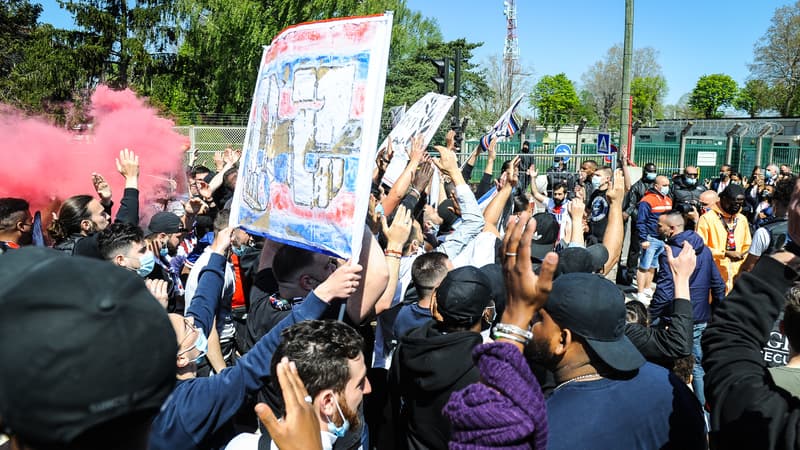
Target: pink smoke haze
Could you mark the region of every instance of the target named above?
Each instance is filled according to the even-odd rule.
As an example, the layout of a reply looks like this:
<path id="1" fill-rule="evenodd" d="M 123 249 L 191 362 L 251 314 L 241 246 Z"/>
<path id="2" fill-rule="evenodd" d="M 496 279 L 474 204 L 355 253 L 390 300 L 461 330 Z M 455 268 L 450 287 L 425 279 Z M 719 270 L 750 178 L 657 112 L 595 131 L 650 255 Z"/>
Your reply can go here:
<path id="1" fill-rule="evenodd" d="M 81 136 L 51 125 L 40 119 L 24 117 L 20 114 L 2 112 L 0 116 L 0 146 L 3 159 L 0 180 L 0 197 L 14 196 L 24 198 L 30 202 L 32 211 L 47 210 L 54 197 L 63 200 L 73 195 L 84 194 L 96 195 L 91 181 L 93 171 L 102 174 L 112 187 L 115 207 L 119 206 L 124 187 L 124 178 L 116 171 L 115 159 L 123 148 L 127 148 L 139 155 L 140 173 L 139 179 L 140 195 L 140 207 L 143 212 L 147 209 L 145 203 L 163 193 L 167 178 L 181 176 L 182 150 L 188 142 L 187 138 L 173 131 L 173 121 L 158 117 L 155 110 L 148 106 L 130 90 L 116 91 L 100 85 L 91 97 L 93 122 L 92 130 Z M 185 185 L 178 179 L 178 186 Z"/>

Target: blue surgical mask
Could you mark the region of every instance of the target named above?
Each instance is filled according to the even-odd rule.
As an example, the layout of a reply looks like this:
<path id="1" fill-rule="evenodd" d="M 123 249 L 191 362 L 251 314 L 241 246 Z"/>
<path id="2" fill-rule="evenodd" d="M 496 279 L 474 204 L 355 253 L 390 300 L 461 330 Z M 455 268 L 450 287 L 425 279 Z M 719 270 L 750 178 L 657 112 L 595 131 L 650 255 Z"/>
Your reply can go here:
<path id="1" fill-rule="evenodd" d="M 342 425 L 338 428 L 329 418 L 327 424 L 329 432 L 340 438 L 344 437 L 348 430 L 349 430 L 350 424 L 348 420 L 344 415 L 337 401 L 336 400 L 336 405 L 340 416 L 342 417 L 343 421 Z"/>
<path id="2" fill-rule="evenodd" d="M 140 266 L 137 270 L 137 274 L 143 278 L 149 275 L 153 271 L 155 264 L 155 258 L 152 252 L 148 251 L 139 258 Z"/>
<path id="3" fill-rule="evenodd" d="M 770 180 L 774 177 L 773 176 L 772 172 L 766 170 L 765 175 L 766 180 Z"/>
<path id="4" fill-rule="evenodd" d="M 246 246 L 239 246 L 241 247 L 232 246 L 231 248 L 234 254 L 235 254 L 240 257 L 244 254 L 246 250 Z"/>
<path id="5" fill-rule="evenodd" d="M 695 178 L 687 178 L 689 177 L 685 178 L 685 182 L 687 186 L 693 186 L 697 184 L 697 179 Z"/>
<path id="6" fill-rule="evenodd" d="M 162 247 L 160 250 L 160 256 L 163 257 L 167 257 L 169 253 L 167 248 L 166 247 Z"/>
<path id="7" fill-rule="evenodd" d="M 560 165 L 560 163 L 558 162 L 554 162 L 553 165 L 554 168 L 558 168 Z"/>
<path id="8" fill-rule="evenodd" d="M 194 362 L 198 362 L 207 354 L 208 346 L 208 342 L 203 330 L 198 328 L 198 335 L 195 342 L 194 347 L 195 348 L 200 351 L 200 354 L 195 358 Z"/>
<path id="9" fill-rule="evenodd" d="M 663 186 L 660 190 L 660 191 L 663 196 L 667 196 L 669 194 L 670 190 L 669 186 Z"/>
<path id="10" fill-rule="evenodd" d="M 647 180 L 650 181 L 654 181 L 657 177 L 657 173 L 655 172 L 647 172 L 645 175 Z"/>
<path id="11" fill-rule="evenodd" d="M 379 216 L 383 216 L 384 214 L 384 208 L 382 205 L 382 203 L 378 203 L 375 207 L 375 211 Z"/>
<path id="12" fill-rule="evenodd" d="M 600 187 L 602 183 L 601 178 L 602 177 L 597 176 L 593 176 L 591 181 L 594 188 L 596 189 Z"/>

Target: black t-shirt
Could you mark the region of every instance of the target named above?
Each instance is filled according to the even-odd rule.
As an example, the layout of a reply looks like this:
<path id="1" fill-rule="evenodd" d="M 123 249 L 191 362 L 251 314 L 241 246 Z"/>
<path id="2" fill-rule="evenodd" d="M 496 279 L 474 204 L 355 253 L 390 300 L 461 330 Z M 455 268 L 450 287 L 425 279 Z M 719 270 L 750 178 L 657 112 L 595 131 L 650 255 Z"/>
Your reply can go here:
<path id="1" fill-rule="evenodd" d="M 598 242 L 602 242 L 603 237 L 608 223 L 609 203 L 606 196 L 607 190 L 595 190 L 590 198 L 589 203 L 590 213 L 589 222 L 590 234 L 596 238 Z"/>

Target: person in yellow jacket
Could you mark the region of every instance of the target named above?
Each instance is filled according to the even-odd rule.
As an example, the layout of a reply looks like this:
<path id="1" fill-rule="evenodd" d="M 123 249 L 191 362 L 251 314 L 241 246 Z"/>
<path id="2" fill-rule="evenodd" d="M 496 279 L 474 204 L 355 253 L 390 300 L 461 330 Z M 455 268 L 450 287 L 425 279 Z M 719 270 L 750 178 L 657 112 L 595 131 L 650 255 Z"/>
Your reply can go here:
<path id="1" fill-rule="evenodd" d="M 747 218 L 740 213 L 745 200 L 745 190 L 739 185 L 730 184 L 720 193 L 719 200 L 713 208 L 701 216 L 698 222 L 697 231 L 705 243 L 711 250 L 713 257 L 722 277 L 726 282 L 726 295 L 732 288 L 734 279 L 740 270 L 751 244 L 752 239 Z"/>

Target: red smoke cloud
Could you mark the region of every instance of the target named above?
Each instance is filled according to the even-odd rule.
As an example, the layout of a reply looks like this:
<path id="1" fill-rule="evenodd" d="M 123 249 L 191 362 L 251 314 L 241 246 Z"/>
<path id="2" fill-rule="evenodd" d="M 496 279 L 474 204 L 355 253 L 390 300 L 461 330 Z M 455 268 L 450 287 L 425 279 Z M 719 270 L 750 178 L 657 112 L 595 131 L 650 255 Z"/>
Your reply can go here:
<path id="1" fill-rule="evenodd" d="M 130 90 L 115 91 L 100 85 L 91 97 L 93 122 L 92 131 L 80 136 L 53 126 L 40 119 L 24 117 L 19 114 L 6 114 L 0 118 L 0 144 L 2 159 L 0 174 L 0 197 L 20 197 L 30 201 L 32 211 L 48 208 L 54 198 L 62 200 L 77 194 L 95 194 L 91 174 L 95 172 L 102 174 L 112 187 L 115 204 L 117 207 L 124 188 L 124 179 L 116 170 L 115 159 L 123 148 L 127 148 L 139 155 L 140 173 L 139 182 L 141 212 L 147 211 L 145 202 L 163 188 L 167 177 L 181 176 L 182 150 L 188 142 L 187 138 L 173 131 L 173 123 L 169 120 L 158 117 L 156 111 L 148 106 Z M 178 186 L 185 185 L 178 179 Z"/>

